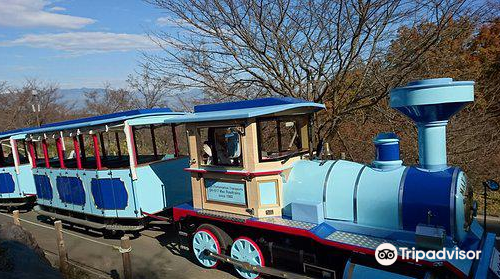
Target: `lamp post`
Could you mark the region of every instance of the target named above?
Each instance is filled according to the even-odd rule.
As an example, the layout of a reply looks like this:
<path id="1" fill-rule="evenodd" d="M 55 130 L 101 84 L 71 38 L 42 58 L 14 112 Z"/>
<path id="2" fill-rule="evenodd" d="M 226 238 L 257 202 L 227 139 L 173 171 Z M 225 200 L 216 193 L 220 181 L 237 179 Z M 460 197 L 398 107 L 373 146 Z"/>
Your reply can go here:
<path id="1" fill-rule="evenodd" d="M 39 126 L 41 125 L 39 117 L 40 110 L 39 94 L 37 90 L 33 89 L 31 91 L 32 97 L 32 101 L 33 101 L 32 105 L 32 109 L 36 116 L 36 120 L 37 126 Z"/>

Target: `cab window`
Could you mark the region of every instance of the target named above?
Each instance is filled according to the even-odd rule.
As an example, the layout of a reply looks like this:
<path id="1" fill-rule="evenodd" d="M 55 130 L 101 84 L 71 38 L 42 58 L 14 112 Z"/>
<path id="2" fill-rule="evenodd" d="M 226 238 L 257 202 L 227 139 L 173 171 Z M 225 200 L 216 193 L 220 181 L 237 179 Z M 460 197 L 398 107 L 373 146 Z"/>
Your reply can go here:
<path id="1" fill-rule="evenodd" d="M 198 131 L 201 141 L 201 147 L 200 145 L 201 155 L 200 162 L 204 165 L 238 166 L 242 167 L 243 163 L 241 144 L 241 135 L 242 127 L 234 126 L 227 126 L 225 127 L 220 127 L 200 128 Z"/>
<path id="2" fill-rule="evenodd" d="M 259 162 L 277 161 L 292 156 L 306 153 L 309 149 L 303 144 L 305 139 L 307 143 L 307 126 L 308 121 L 307 116 L 294 117 L 285 117 L 265 118 L 257 120 L 259 152 Z"/>

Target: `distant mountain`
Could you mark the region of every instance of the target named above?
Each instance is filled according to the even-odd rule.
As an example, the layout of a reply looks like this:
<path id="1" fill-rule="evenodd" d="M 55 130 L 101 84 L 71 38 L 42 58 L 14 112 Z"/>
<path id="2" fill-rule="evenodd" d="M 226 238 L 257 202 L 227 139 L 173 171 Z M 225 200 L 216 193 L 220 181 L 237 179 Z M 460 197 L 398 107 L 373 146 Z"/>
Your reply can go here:
<path id="1" fill-rule="evenodd" d="M 186 110 L 186 105 L 188 110 L 192 109 L 194 101 L 198 100 L 203 98 L 203 92 L 197 89 L 193 89 L 178 95 L 174 95 L 167 98 L 170 108 L 174 110 Z M 104 94 L 105 88 L 91 88 L 81 87 L 83 88 L 61 89 L 59 91 L 62 97 L 62 101 L 75 106 L 75 108 L 80 109 L 84 107 L 85 103 L 85 92 L 97 91 L 101 94 Z"/>
<path id="2" fill-rule="evenodd" d="M 84 93 L 86 92 L 95 91 L 102 93 L 103 93 L 105 89 L 101 88 L 88 88 L 84 87 L 82 88 L 64 89 L 60 89 L 59 91 L 62 97 L 62 101 L 68 103 L 73 104 L 78 108 L 83 108 L 83 107 L 85 103 L 85 97 Z"/>

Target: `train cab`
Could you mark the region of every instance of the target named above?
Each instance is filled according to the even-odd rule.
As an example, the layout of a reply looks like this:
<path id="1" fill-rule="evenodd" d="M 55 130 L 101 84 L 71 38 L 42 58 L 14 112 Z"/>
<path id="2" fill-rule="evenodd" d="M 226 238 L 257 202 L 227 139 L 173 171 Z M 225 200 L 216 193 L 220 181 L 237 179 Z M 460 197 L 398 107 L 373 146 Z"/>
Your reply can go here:
<path id="1" fill-rule="evenodd" d="M 33 179 L 25 138 L 25 134 L 28 129 L 20 129 L 6 132 L 0 133 L 0 208 L 11 210 L 14 209 L 30 209 L 34 204 L 36 200 L 36 192 Z"/>
<path id="2" fill-rule="evenodd" d="M 229 108 L 226 104 L 196 105 L 194 116 L 186 117 L 190 155 L 190 166 L 184 170 L 191 172 L 191 181 L 193 196 L 193 207 L 217 214 L 229 213 L 252 217 L 264 217 L 281 216 L 283 204 L 283 182 L 282 175 L 287 172 L 293 163 L 301 158 L 311 156 L 312 150 L 310 121 L 313 113 L 324 108 L 322 105 L 291 98 L 268 98 L 256 100 L 233 102 Z"/>
<path id="3" fill-rule="evenodd" d="M 187 147 L 183 127 L 175 124 L 163 124 L 164 120 L 184 114 L 166 109 L 149 109 L 128 111 L 105 115 L 73 120 L 45 125 L 28 133 L 27 140 L 38 198 L 38 206 L 34 209 L 41 215 L 106 232 L 142 230 L 150 220 L 150 216 L 160 215 L 171 209 L 173 205 L 191 200 L 191 188 L 189 184 L 189 175 L 178 171 L 188 166 Z"/>

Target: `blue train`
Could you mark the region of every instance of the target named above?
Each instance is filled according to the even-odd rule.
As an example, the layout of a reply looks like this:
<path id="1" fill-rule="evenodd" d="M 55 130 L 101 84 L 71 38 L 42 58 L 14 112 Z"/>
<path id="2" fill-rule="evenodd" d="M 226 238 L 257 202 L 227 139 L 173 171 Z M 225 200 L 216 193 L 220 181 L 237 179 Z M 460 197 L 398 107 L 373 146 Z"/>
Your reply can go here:
<path id="1" fill-rule="evenodd" d="M 188 249 L 200 265 L 212 269 L 223 263 L 233 265 L 240 276 L 247 279 L 268 275 L 284 278 L 500 278 L 500 257 L 494 245 L 496 235 L 486 233 L 474 218 L 477 207 L 466 174 L 458 167 L 448 166 L 446 156 L 446 127 L 448 119 L 473 100 L 473 82 L 458 82 L 448 78 L 417 81 L 391 91 L 391 106 L 415 121 L 419 132 L 419 166 L 405 166 L 399 156 L 399 139 L 394 133 L 381 133 L 374 139 L 375 159 L 368 165 L 342 160 L 322 158 L 321 145 L 315 147 L 312 140 L 314 114 L 323 110 L 324 105 L 291 98 L 271 98 L 196 106 L 193 113 L 172 112 L 168 109 L 137 110 L 62 122 L 0 134 L 3 149 L 12 150 L 12 155 L 0 157 L 0 202 L 12 206 L 33 203 L 35 191 L 38 199 L 35 209 L 41 215 L 107 232 L 120 231 L 137 231 L 154 222 L 174 221 L 178 229 L 181 247 Z M 489 180 L 490 189 L 497 190 L 498 184 Z"/>

